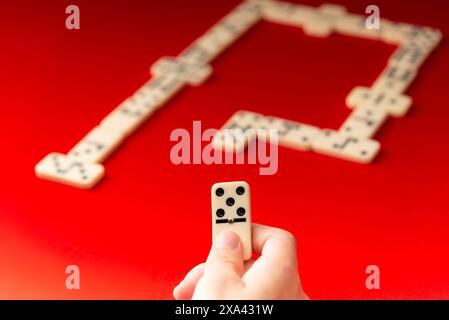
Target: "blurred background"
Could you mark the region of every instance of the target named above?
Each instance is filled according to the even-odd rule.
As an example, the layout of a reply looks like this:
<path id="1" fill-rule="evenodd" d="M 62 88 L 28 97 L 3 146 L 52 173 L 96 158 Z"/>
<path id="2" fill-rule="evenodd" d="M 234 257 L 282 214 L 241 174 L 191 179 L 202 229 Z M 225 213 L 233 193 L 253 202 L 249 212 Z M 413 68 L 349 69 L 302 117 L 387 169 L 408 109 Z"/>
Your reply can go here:
<path id="1" fill-rule="evenodd" d="M 172 299 L 171 291 L 191 267 L 205 260 L 210 246 L 210 186 L 219 181 L 246 180 L 252 187 L 253 222 L 285 228 L 297 236 L 301 276 L 305 290 L 312 299 L 420 299 L 449 298 L 449 168 L 448 49 L 446 37 L 427 60 L 407 93 L 413 98 L 414 107 L 403 119 L 390 118 L 375 137 L 382 145 L 381 153 L 372 165 L 361 165 L 320 155 L 279 147 L 279 174 L 261 177 L 256 165 L 173 165 L 170 161 L 170 132 L 177 127 L 191 130 L 193 120 L 201 120 L 204 128 L 220 128 L 236 110 L 245 109 L 336 130 L 351 112 L 345 105 L 345 97 L 354 86 L 370 86 L 384 68 L 395 47 L 381 42 L 334 34 L 324 39 L 307 36 L 301 29 L 262 21 L 213 62 L 214 74 L 203 86 L 185 89 L 155 114 L 105 162 L 106 178 L 92 190 L 81 190 L 38 179 L 34 175 L 34 165 L 49 152 L 66 152 L 120 103 L 150 79 L 149 66 L 163 55 L 175 56 L 237 5 L 240 1 L 173 0 L 131 1 L 49 1 L 44 3 L 23 0 L 0 4 L 0 120 L 1 171 L 0 196 L 0 299 Z M 353 13 L 364 14 L 367 5 L 378 4 L 383 18 L 441 29 L 445 38 L 449 33 L 449 2 L 438 0 L 421 2 L 399 1 L 336 1 Z M 81 290 L 67 291 L 65 267 L 76 264 L 81 270 Z M 72 4 L 80 6 L 81 30 L 65 29 L 66 7 Z M 372 263 L 381 269 L 380 290 L 367 290 L 365 268 Z M 323 2 L 310 0 L 294 2 L 316 6 Z"/>

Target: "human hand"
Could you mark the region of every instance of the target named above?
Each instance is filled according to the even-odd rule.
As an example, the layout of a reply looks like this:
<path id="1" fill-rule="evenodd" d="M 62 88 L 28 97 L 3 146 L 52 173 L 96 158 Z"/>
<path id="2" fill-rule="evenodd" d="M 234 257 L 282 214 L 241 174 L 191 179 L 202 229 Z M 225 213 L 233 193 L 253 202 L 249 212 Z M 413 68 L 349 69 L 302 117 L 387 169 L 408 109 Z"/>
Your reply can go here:
<path id="1" fill-rule="evenodd" d="M 296 241 L 293 235 L 281 229 L 261 225 L 253 224 L 252 231 L 253 251 L 261 256 L 255 260 L 243 261 L 242 243 L 239 237 L 231 231 L 223 231 L 216 238 L 206 262 L 195 267 L 187 274 L 182 282 L 174 289 L 173 294 L 176 300 L 198 299 L 203 300 L 224 300 L 228 299 L 243 300 L 276 299 L 308 299 L 302 288 L 298 272 Z"/>

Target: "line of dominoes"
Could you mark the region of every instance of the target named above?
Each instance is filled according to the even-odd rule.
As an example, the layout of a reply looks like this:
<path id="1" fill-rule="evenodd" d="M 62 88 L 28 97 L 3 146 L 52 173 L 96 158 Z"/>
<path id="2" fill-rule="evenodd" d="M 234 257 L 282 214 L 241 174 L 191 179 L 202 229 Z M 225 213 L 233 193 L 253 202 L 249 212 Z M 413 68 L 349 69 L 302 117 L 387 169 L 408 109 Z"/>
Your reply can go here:
<path id="1" fill-rule="evenodd" d="M 400 45 L 391 58 L 387 67 L 371 88 L 356 87 L 348 96 L 347 103 L 354 111 L 339 131 L 320 130 L 312 149 L 350 159 L 346 150 L 353 150 L 355 141 L 376 141 L 369 140 L 388 115 L 403 116 L 411 105 L 411 99 L 402 94 L 407 88 L 416 76 L 417 70 L 441 39 L 441 33 L 436 30 L 382 19 L 382 30 L 369 30 L 364 27 L 365 16 L 348 13 L 344 6 L 325 4 L 317 8 L 309 6 L 271 0 L 246 0 L 229 13 L 176 57 L 162 57 L 151 66 L 152 79 L 145 84 L 115 109 L 66 154 L 58 153 L 50 153 L 35 166 L 35 173 L 39 177 L 82 188 L 91 188 L 102 179 L 105 170 L 102 164 L 112 152 L 156 111 L 187 85 L 199 86 L 212 74 L 211 62 L 229 47 L 261 19 L 277 23 L 282 23 L 303 28 L 304 32 L 312 36 L 327 37 L 333 32 L 381 40 Z M 351 138 L 350 143 L 346 142 L 347 137 Z"/>
<path id="2" fill-rule="evenodd" d="M 257 136 L 261 133 L 265 135 L 267 131 L 262 131 L 258 129 L 263 129 L 267 130 L 274 129 L 278 130 L 278 144 L 297 150 L 304 151 L 311 150 L 353 161 L 364 163 L 368 163 L 375 157 L 379 150 L 380 146 L 378 142 L 366 137 L 358 136 L 351 136 L 340 132 L 329 130 L 323 130 L 317 127 L 306 124 L 271 116 L 266 116 L 258 113 L 242 110 L 234 114 L 214 137 L 212 141 L 212 146 L 218 150 L 223 150 L 229 152 L 243 152 L 248 144 L 254 139 L 264 137 Z M 332 149 L 330 153 L 328 149 L 330 145 Z M 240 131 L 234 131 L 231 129 L 237 129 Z M 236 136 L 245 138 L 233 138 Z M 366 116 L 362 113 L 361 117 Z"/>
<path id="3" fill-rule="evenodd" d="M 105 171 L 102 164 L 113 151 L 157 110 L 166 103 L 186 85 L 198 86 L 208 79 L 213 71 L 209 63 L 260 20 L 260 6 L 252 0 L 239 5 L 185 50 L 177 57 L 162 57 L 151 66 L 150 71 L 152 79 L 145 84 L 109 114 L 90 132 L 66 154 L 58 153 L 50 153 L 36 165 L 35 172 L 38 177 L 82 188 L 91 188 L 101 180 Z"/>
<path id="4" fill-rule="evenodd" d="M 385 19 L 381 19 L 381 29 L 368 29 L 365 25 L 366 16 L 349 13 L 342 5 L 324 4 L 317 8 L 296 4 L 274 1 L 263 1 L 262 17 L 268 21 L 300 27 L 310 36 L 327 37 L 334 32 L 349 36 L 379 40 L 399 46 L 389 60 L 386 67 L 370 88 L 357 86 L 347 95 L 346 104 L 349 108 L 354 109 L 338 130 L 322 129 L 301 123 L 246 111 L 238 111 L 226 122 L 222 129 L 240 129 L 245 130 L 251 128 L 253 132 L 260 128 L 267 129 L 277 129 L 279 133 L 279 144 L 303 151 L 312 150 L 316 152 L 360 163 L 370 163 L 380 151 L 380 143 L 372 139 L 389 116 L 404 117 L 412 105 L 412 99 L 404 93 L 417 75 L 419 68 L 443 38 L 440 30 L 403 23 L 396 23 Z M 215 148 L 239 152 L 243 150 L 251 139 L 257 136 L 244 135 L 246 139 L 231 139 L 225 135 L 225 130 L 220 130 L 212 142 Z"/>

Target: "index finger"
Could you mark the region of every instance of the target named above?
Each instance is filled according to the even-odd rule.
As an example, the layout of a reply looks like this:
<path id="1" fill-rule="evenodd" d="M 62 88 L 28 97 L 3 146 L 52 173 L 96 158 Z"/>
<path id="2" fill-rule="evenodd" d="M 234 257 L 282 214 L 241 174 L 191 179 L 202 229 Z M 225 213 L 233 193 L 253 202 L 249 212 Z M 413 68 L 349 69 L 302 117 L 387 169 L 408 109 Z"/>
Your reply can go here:
<path id="1" fill-rule="evenodd" d="M 262 255 L 266 259 L 277 261 L 280 259 L 294 262 L 295 266 L 297 266 L 297 246 L 295 237 L 290 232 L 274 227 L 257 224 L 252 224 L 252 237 L 253 251 L 258 254 Z"/>
<path id="2" fill-rule="evenodd" d="M 254 262 L 250 269 L 243 275 L 243 280 L 247 287 L 256 292 L 272 292 L 272 298 L 282 296 L 278 291 L 285 287 L 295 279 L 291 277 L 298 277 L 297 270 L 298 266 L 297 259 L 296 240 L 292 234 L 282 229 L 255 224 L 253 226 L 253 251 L 262 255 Z"/>

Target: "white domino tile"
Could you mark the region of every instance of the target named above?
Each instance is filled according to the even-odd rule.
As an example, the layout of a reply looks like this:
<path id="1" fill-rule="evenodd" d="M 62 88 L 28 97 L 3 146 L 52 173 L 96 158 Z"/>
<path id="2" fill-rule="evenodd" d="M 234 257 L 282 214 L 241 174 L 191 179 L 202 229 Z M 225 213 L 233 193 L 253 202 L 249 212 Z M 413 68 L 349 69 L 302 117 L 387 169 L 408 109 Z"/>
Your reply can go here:
<path id="1" fill-rule="evenodd" d="M 240 181 L 234 182 L 226 182 L 214 184 L 211 189 L 212 225 L 212 238 L 214 243 L 216 237 L 220 232 L 227 231 L 231 231 L 237 234 L 242 241 L 243 257 L 244 261 L 251 259 L 252 255 L 252 235 L 251 212 L 251 203 L 250 188 L 247 182 Z"/>
<path id="2" fill-rule="evenodd" d="M 56 153 L 50 153 L 35 166 L 35 172 L 37 177 L 85 189 L 91 188 L 99 181 L 100 181 L 104 174 L 104 167 L 100 164 L 80 161 L 70 156 Z"/>
<path id="3" fill-rule="evenodd" d="M 170 75 L 162 75 L 154 78 L 147 82 L 147 84 L 141 89 L 146 91 L 147 96 L 156 101 L 158 106 L 162 106 L 174 96 L 185 86 L 185 82 L 177 78 Z"/>
<path id="4" fill-rule="evenodd" d="M 208 44 L 212 41 L 205 39 L 199 38 L 179 54 L 178 58 L 183 61 L 189 63 L 202 64 L 206 64 L 212 61 L 221 51 L 214 49 L 214 44 Z M 212 47 L 212 49 L 209 48 Z"/>
<path id="5" fill-rule="evenodd" d="M 245 1 L 236 7 L 232 12 L 227 15 L 219 22 L 219 26 L 226 29 L 230 33 L 236 38 L 240 37 L 259 21 L 262 17 L 261 9 L 263 5 L 266 1 L 256 1 Z"/>
<path id="6" fill-rule="evenodd" d="M 279 144 L 295 149 L 299 150 L 304 151 L 310 150 L 312 145 L 313 141 L 318 134 L 319 133 L 319 129 L 313 126 L 300 123 L 294 123 L 292 128 L 284 135 L 279 135 Z"/>
<path id="7" fill-rule="evenodd" d="M 374 140 L 354 137 L 331 130 L 322 130 L 320 134 L 313 140 L 313 149 L 315 152 L 359 163 L 371 163 L 380 150 L 380 143 Z"/>
<path id="8" fill-rule="evenodd" d="M 216 58 L 220 54 L 228 47 L 232 44 L 233 38 L 226 32 L 221 28 L 214 28 L 198 38 L 195 42 L 183 51 L 179 56 L 180 60 L 188 63 L 201 64 L 207 64 Z"/>
<path id="9" fill-rule="evenodd" d="M 361 107 L 353 110 L 351 114 L 342 125 L 339 130 L 340 133 L 347 134 L 354 137 L 361 138 L 372 138 L 384 123 L 388 116 L 388 113 L 382 109 L 369 107 L 367 108 Z"/>
<path id="10" fill-rule="evenodd" d="M 143 113 L 150 115 L 163 105 L 164 100 L 161 96 L 161 93 L 155 89 L 150 87 L 153 81 L 149 81 L 135 92 L 132 96 L 127 99 L 127 103 L 132 104 L 134 108 L 142 110 Z"/>
<path id="11" fill-rule="evenodd" d="M 354 108 L 362 107 L 382 110 L 388 113 L 389 115 L 397 117 L 403 117 L 409 110 L 412 104 L 412 99 L 408 96 L 379 89 L 372 89 L 364 87 L 355 87 L 349 94 L 346 99 L 347 107 Z"/>
<path id="12" fill-rule="evenodd" d="M 188 63 L 201 64 L 207 64 L 223 52 L 236 41 L 254 25 L 260 20 L 261 16 L 260 1 L 246 1 L 238 6 L 204 34 L 197 39 L 186 49 L 178 56 L 180 60 Z"/>
<path id="13" fill-rule="evenodd" d="M 235 113 L 225 124 L 214 137 L 212 141 L 212 146 L 218 150 L 223 150 L 227 152 L 242 152 L 250 142 L 256 138 L 258 125 L 260 120 L 263 116 L 253 112 L 242 110 Z"/>
<path id="14" fill-rule="evenodd" d="M 389 65 L 394 66 L 398 66 L 404 68 L 411 68 L 418 69 L 421 65 L 428 57 L 434 48 L 438 45 L 442 38 L 441 31 L 430 28 L 421 28 L 417 29 L 416 28 L 414 33 L 408 37 L 408 41 L 398 47 L 389 60 Z"/>
<path id="15" fill-rule="evenodd" d="M 442 33 L 440 30 L 432 28 L 426 27 L 421 27 L 418 32 L 415 33 L 411 40 L 411 42 L 412 42 L 429 50 L 430 51 L 437 47 L 441 41 L 443 37 Z"/>
<path id="16" fill-rule="evenodd" d="M 150 81 L 135 94 L 135 95 L 128 99 L 103 119 L 100 125 L 106 127 L 117 130 L 124 135 L 129 135 L 135 131 L 156 109 L 165 103 L 184 87 L 184 82 L 181 80 L 171 76 L 162 76 L 154 78 Z"/>
<path id="17" fill-rule="evenodd" d="M 404 93 L 412 83 L 416 77 L 418 71 L 414 67 L 401 65 L 395 65 L 393 64 L 386 67 L 379 76 L 374 82 L 372 86 L 373 90 L 377 90 L 389 92 L 393 94 L 395 93 L 398 94 Z"/>
<path id="18" fill-rule="evenodd" d="M 264 129 L 268 130 L 273 129 L 278 129 L 278 140 L 279 144 L 287 147 L 303 151 L 306 151 L 311 149 L 312 142 L 313 140 L 319 132 L 319 128 L 313 126 L 284 119 L 275 117 L 263 117 L 258 126 L 258 129 Z"/>
<path id="19" fill-rule="evenodd" d="M 171 57 L 161 57 L 151 68 L 151 74 L 154 76 L 159 76 L 170 75 L 182 81 L 189 83 L 190 85 L 197 86 L 202 84 L 209 78 L 212 73 L 212 68 L 208 65 L 190 63 Z"/>
<path id="20" fill-rule="evenodd" d="M 414 25 L 406 23 L 398 23 L 389 21 L 386 25 L 386 27 L 382 29 L 381 34 L 381 40 L 387 43 L 392 44 L 401 45 L 405 44 L 410 41 L 411 35 L 415 33 L 418 27 Z"/>
<path id="21" fill-rule="evenodd" d="M 235 123 L 243 128 L 259 128 L 260 126 L 260 122 L 263 117 L 263 115 L 262 114 L 251 111 L 245 110 L 240 110 L 235 113 L 232 117 L 235 121 Z"/>
<path id="22" fill-rule="evenodd" d="M 146 110 L 139 104 L 134 103 L 132 99 L 128 99 L 103 119 L 100 126 L 108 129 L 111 131 L 115 131 L 124 136 L 127 136 L 134 132 L 148 117 L 150 113 L 146 112 Z"/>
<path id="23" fill-rule="evenodd" d="M 323 3 L 318 9 L 320 13 L 330 17 L 342 17 L 346 15 L 348 13 L 346 9 L 347 8 L 342 5 L 335 4 L 329 3 Z"/>
<path id="24" fill-rule="evenodd" d="M 368 29 L 366 26 L 366 20 L 367 16 L 361 15 L 351 14 L 347 14 L 342 18 L 336 20 L 335 27 L 336 32 L 346 35 L 350 36 L 366 38 L 371 39 L 380 39 L 381 37 L 382 23 L 380 29 Z"/>
<path id="25" fill-rule="evenodd" d="M 79 161 L 84 162 L 88 162 L 101 163 L 117 148 L 124 139 L 124 135 L 118 131 L 107 127 L 97 126 L 83 138 L 68 154 Z"/>
<path id="26" fill-rule="evenodd" d="M 313 14 L 310 14 L 307 20 L 303 23 L 302 27 L 306 35 L 315 37 L 319 37 L 324 38 L 329 36 L 334 30 L 334 24 L 333 19 L 328 19 L 323 15 L 321 15 L 317 12 Z"/>
<path id="27" fill-rule="evenodd" d="M 263 19 L 270 22 L 289 25 L 299 27 L 301 27 L 317 18 L 316 8 L 313 7 L 285 2 L 273 1 L 268 1 L 263 4 L 262 9 L 262 15 Z"/>
<path id="28" fill-rule="evenodd" d="M 409 44 L 398 47 L 391 57 L 389 58 L 388 65 L 394 67 L 396 67 L 407 70 L 410 69 L 418 69 L 421 65 L 426 59 L 430 53 L 430 49 L 427 48 L 414 42 L 409 43 Z"/>
<path id="29" fill-rule="evenodd" d="M 255 137 L 255 134 L 250 133 L 248 134 L 249 131 L 246 132 L 239 128 L 228 128 L 220 130 L 216 133 L 212 141 L 212 146 L 217 150 L 228 152 L 235 152 L 239 153 L 244 151 L 247 145 L 251 138 Z"/>
<path id="30" fill-rule="evenodd" d="M 407 45 L 414 43 L 423 46 L 431 51 L 433 49 L 439 44 L 443 37 L 441 31 L 437 29 L 426 27 L 417 26 L 412 24 L 404 23 L 397 23 L 391 22 L 388 24 L 388 28 L 385 28 L 382 33 L 382 40 L 388 43 L 394 44 L 402 46 Z"/>
<path id="31" fill-rule="evenodd" d="M 336 28 L 337 21 L 340 19 L 344 19 L 347 14 L 346 8 L 344 6 L 332 4 L 323 4 L 313 14 L 309 14 L 309 19 L 304 23 L 303 28 L 305 33 L 310 36 L 321 37 L 326 37 L 330 35 Z"/>

